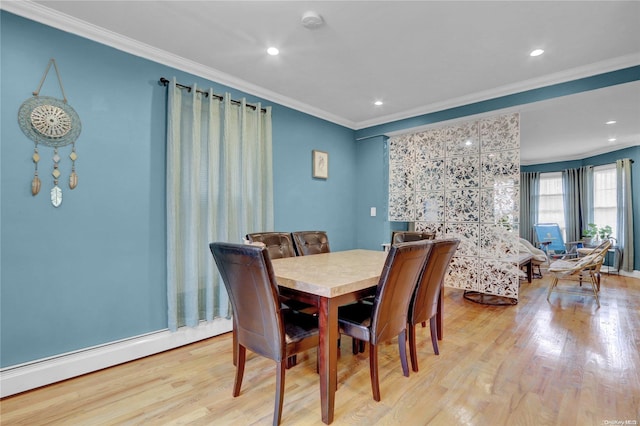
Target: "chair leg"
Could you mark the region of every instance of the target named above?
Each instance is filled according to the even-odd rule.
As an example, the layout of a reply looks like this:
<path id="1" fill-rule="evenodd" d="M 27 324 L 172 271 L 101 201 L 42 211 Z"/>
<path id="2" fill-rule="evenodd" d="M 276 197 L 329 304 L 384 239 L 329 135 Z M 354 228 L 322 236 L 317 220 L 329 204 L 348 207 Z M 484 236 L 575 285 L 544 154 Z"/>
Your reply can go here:
<path id="1" fill-rule="evenodd" d="M 242 383 L 244 370 L 245 366 L 246 352 L 246 347 L 239 345 L 234 345 L 234 348 L 237 348 L 236 369 L 236 373 L 233 391 L 233 396 L 236 397 L 240 394 L 241 385 Z"/>
<path id="2" fill-rule="evenodd" d="M 599 283 L 598 283 L 596 278 L 592 275 L 591 278 L 591 283 L 594 294 L 596 301 L 598 307 L 600 307 L 599 297 L 598 295 L 599 287 Z"/>
<path id="3" fill-rule="evenodd" d="M 404 376 L 407 377 L 409 376 L 409 370 L 408 366 L 406 350 L 407 338 L 406 333 L 406 329 L 400 333 L 398 337 L 398 341 L 400 357 L 403 373 Z"/>
<path id="4" fill-rule="evenodd" d="M 276 393 L 273 422 L 273 426 L 277 426 L 280 424 L 282 413 L 283 402 L 285 383 L 285 376 L 286 364 L 287 360 L 284 360 L 277 363 Z"/>
<path id="5" fill-rule="evenodd" d="M 365 341 L 353 338 L 352 341 L 352 352 L 355 356 L 359 353 L 363 353 L 365 349 Z"/>
<path id="6" fill-rule="evenodd" d="M 434 316 L 430 318 L 430 329 L 432 344 L 435 355 L 439 355 L 439 350 L 437 336 L 437 323 L 436 316 Z"/>
<path id="7" fill-rule="evenodd" d="M 547 297 L 547 301 L 549 301 L 551 293 L 556 286 L 558 281 L 558 278 L 554 276 L 551 281 L 549 287 Z"/>
<path id="8" fill-rule="evenodd" d="M 288 369 L 294 367 L 297 363 L 297 357 L 296 355 L 292 355 L 286 359 L 286 369 Z"/>
<path id="9" fill-rule="evenodd" d="M 233 350 L 232 361 L 234 366 L 237 366 L 238 349 L 237 336 L 236 331 L 235 324 L 233 325 L 232 336 L 232 340 Z"/>
<path id="10" fill-rule="evenodd" d="M 542 278 L 543 276 L 541 270 L 541 265 L 539 264 L 535 265 L 532 265 L 533 278 Z M 535 270 L 536 266 L 538 270 L 536 274 Z"/>
<path id="11" fill-rule="evenodd" d="M 408 324 L 408 335 L 410 354 L 411 364 L 413 372 L 418 372 L 417 348 L 416 343 L 416 330 L 414 324 Z"/>
<path id="12" fill-rule="evenodd" d="M 370 368 L 370 373 L 372 389 L 373 397 L 374 400 L 379 402 L 381 398 L 380 397 L 379 381 L 378 372 L 378 362 L 377 345 L 375 345 L 370 342 L 369 348 Z"/>

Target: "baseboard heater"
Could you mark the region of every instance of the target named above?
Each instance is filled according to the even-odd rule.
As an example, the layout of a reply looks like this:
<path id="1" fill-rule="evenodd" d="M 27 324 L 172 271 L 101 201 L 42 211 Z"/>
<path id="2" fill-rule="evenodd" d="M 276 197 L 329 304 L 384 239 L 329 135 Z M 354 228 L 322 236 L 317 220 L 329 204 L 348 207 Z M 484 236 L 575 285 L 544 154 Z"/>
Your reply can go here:
<path id="1" fill-rule="evenodd" d="M 184 327 L 173 333 L 167 330 L 162 330 L 122 340 L 63 354 L 48 358 L 0 369 L 0 399 L 5 397 L 113 366 L 182 346 L 231 331 L 232 327 L 232 319 L 220 318 L 210 322 L 203 322 L 196 328 Z"/>

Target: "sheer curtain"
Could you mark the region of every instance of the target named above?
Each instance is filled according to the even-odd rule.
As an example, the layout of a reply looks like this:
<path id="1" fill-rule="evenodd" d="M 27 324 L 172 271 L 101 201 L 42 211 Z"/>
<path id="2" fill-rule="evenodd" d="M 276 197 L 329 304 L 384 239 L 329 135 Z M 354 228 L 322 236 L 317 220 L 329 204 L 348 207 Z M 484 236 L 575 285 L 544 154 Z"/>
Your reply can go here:
<path id="1" fill-rule="evenodd" d="M 535 243 L 535 234 L 533 225 L 538 223 L 538 208 L 539 200 L 540 172 L 521 172 L 521 179 L 520 204 L 520 236 L 532 243 Z"/>
<path id="2" fill-rule="evenodd" d="M 634 233 L 633 224 L 633 208 L 631 176 L 631 166 L 632 160 L 628 159 L 616 160 L 616 169 L 618 196 L 617 202 L 618 214 L 617 220 L 619 229 L 618 234 L 619 239 L 618 244 L 621 248 L 622 252 L 622 256 L 621 269 L 629 272 L 633 271 L 634 265 L 634 241 L 633 237 Z"/>
<path id="3" fill-rule="evenodd" d="M 168 86 L 166 207 L 167 221 L 167 272 L 168 328 L 173 331 L 183 326 L 195 327 L 201 322 L 229 315 L 228 299 L 207 246 L 214 241 L 240 242 L 247 230 L 273 228 L 272 158 L 271 153 L 271 109 L 266 107 L 266 113 L 261 113 L 260 104 L 255 108 L 246 105 L 243 99 L 239 106 L 230 101 L 230 96 L 225 93 L 223 105 L 210 90 L 206 96 L 194 86 L 189 90 L 178 88 L 174 77 Z"/>

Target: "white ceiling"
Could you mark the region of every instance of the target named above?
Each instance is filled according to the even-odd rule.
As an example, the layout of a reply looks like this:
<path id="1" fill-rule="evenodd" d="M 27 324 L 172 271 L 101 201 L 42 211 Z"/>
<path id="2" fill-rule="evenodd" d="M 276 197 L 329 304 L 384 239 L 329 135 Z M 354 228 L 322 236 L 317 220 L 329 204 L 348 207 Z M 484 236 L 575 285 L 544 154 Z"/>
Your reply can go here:
<path id="1" fill-rule="evenodd" d="M 1 8 L 209 79 L 357 130 L 365 127 L 640 64 L 640 2 L 634 1 L 281 1 L 2 1 Z M 636 82 L 518 107 L 521 114 L 522 164 L 529 164 L 579 158 L 640 143 L 640 84 Z M 313 9 L 322 16 L 326 24 L 314 30 L 301 26 L 302 14 Z M 281 53 L 276 58 L 265 54 L 268 46 L 277 46 Z M 545 54 L 534 59 L 527 54 L 534 48 L 544 48 Z M 619 121 L 615 126 L 603 125 L 610 118 Z M 613 145 L 606 141 L 613 133 L 618 139 Z M 375 100 L 385 101 L 382 107 L 373 106 Z"/>

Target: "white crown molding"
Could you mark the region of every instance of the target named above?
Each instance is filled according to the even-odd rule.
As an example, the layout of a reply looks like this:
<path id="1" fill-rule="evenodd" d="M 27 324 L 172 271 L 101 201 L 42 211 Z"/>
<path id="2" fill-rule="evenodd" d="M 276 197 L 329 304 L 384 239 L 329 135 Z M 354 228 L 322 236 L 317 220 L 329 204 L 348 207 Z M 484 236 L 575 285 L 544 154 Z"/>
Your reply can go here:
<path id="1" fill-rule="evenodd" d="M 521 159 L 520 166 L 525 166 L 541 164 L 545 164 L 568 161 L 581 160 L 591 157 L 600 155 L 636 146 L 640 146 L 640 141 L 635 141 L 631 142 L 611 145 L 608 145 L 599 149 L 575 155 L 554 157 L 552 162 L 549 158 L 544 158 L 524 161 Z"/>
<path id="2" fill-rule="evenodd" d="M 287 97 L 280 94 L 252 84 L 220 71 L 168 52 L 75 18 L 29 0 L 2 0 L 0 4 L 0 8 L 12 13 L 72 34 L 80 36 L 130 54 L 150 60 L 206 79 L 282 105 L 352 129 L 355 127 L 356 123 L 333 114 Z"/>
<path id="3" fill-rule="evenodd" d="M 570 81 L 630 67 L 640 65 L 640 53 L 636 53 L 564 71 L 496 88 L 471 94 L 441 102 L 435 103 L 399 113 L 357 123 L 357 130 L 396 121 L 440 111 L 500 97 Z"/>
<path id="4" fill-rule="evenodd" d="M 137 56 L 175 68 L 236 89 L 354 130 L 358 130 L 460 106 L 586 77 L 616 70 L 640 64 L 640 53 L 620 57 L 556 73 L 525 81 L 471 94 L 370 120 L 355 122 L 271 91 L 217 70 L 126 37 L 116 33 L 75 18 L 29 0 L 2 0 L 0 4 L 0 8 L 29 19 L 100 43 Z"/>

